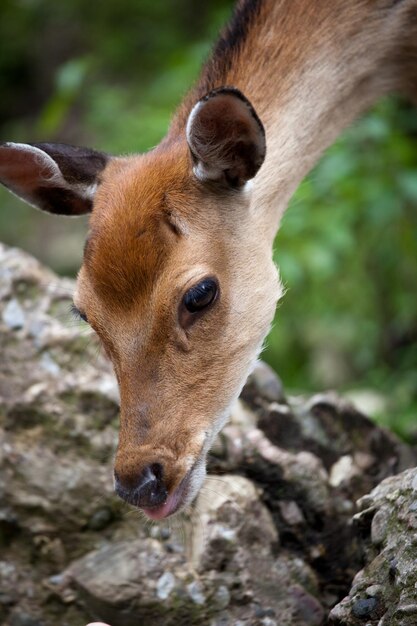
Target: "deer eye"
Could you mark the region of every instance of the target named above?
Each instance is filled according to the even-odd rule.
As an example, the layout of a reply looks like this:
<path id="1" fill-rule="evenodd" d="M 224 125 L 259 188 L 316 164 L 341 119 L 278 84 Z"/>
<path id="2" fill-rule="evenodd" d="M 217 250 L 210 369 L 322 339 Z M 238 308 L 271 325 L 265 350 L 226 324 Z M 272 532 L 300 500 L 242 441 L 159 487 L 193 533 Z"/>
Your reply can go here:
<path id="1" fill-rule="evenodd" d="M 202 281 L 187 291 L 183 299 L 183 303 L 187 311 L 192 314 L 201 311 L 213 303 L 216 298 L 218 291 L 217 283 L 214 279 L 208 278 Z"/>
<path id="2" fill-rule="evenodd" d="M 88 319 L 85 313 L 81 312 L 74 304 L 71 307 L 71 311 L 74 316 L 75 317 L 82 320 L 87 323 L 88 323 Z"/>

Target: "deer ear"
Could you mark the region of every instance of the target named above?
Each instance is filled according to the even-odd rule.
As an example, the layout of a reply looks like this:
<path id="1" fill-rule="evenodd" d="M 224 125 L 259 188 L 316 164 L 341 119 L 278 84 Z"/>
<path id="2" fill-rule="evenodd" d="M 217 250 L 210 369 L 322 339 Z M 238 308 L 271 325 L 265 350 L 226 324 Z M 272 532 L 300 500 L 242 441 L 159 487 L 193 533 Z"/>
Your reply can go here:
<path id="1" fill-rule="evenodd" d="M 237 188 L 255 176 L 264 161 L 266 150 L 265 133 L 264 128 L 252 105 L 238 89 L 224 87 L 211 92 L 196 103 L 189 116 L 186 130 L 188 143 L 194 164 L 194 172 L 197 178 L 205 182 L 214 181 L 225 183 L 229 186 Z"/>
<path id="2" fill-rule="evenodd" d="M 54 214 L 76 216 L 91 212 L 93 199 L 99 180 L 99 175 L 105 167 L 110 157 L 102 153 L 87 149 L 62 144 L 46 143 L 27 144 L 15 143 L 2 143 L 0 147 L 0 182 L 12 192 L 28 203 L 40 209 Z"/>

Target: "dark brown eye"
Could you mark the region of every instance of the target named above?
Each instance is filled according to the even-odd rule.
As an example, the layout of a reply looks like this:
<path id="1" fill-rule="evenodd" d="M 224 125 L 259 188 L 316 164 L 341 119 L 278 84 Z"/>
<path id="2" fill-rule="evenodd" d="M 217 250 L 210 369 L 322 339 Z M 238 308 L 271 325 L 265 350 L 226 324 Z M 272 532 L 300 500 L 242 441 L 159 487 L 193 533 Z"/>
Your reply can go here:
<path id="1" fill-rule="evenodd" d="M 79 316 L 84 322 L 89 323 L 88 320 L 88 319 L 85 313 L 79 312 Z"/>
<path id="2" fill-rule="evenodd" d="M 187 291 L 183 298 L 183 305 L 188 312 L 192 314 L 198 313 L 213 303 L 217 296 L 218 290 L 217 282 L 211 278 L 207 278 L 202 281 Z"/>
<path id="3" fill-rule="evenodd" d="M 73 315 L 77 318 L 82 320 L 87 323 L 88 323 L 88 320 L 86 314 L 82 312 L 74 305 L 71 306 L 71 311 Z"/>

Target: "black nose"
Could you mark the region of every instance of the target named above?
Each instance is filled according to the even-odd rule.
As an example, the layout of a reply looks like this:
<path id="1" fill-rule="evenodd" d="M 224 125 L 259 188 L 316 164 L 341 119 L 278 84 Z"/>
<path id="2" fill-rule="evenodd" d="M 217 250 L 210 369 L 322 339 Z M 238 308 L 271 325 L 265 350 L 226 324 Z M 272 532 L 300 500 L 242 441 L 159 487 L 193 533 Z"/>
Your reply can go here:
<path id="1" fill-rule="evenodd" d="M 124 476 L 115 472 L 115 490 L 118 495 L 128 503 L 141 508 L 154 508 L 161 505 L 166 501 L 168 494 L 163 478 L 163 466 L 157 462 L 146 467 L 138 477 L 131 474 Z"/>

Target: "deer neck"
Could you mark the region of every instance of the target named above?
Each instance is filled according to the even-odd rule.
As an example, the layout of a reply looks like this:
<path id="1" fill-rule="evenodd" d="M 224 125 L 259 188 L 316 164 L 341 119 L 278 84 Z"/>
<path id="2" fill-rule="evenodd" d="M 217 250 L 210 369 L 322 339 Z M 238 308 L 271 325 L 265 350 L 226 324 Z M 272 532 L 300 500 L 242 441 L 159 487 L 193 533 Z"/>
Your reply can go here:
<path id="1" fill-rule="evenodd" d="M 343 129 L 380 97 L 400 85 L 396 66 L 398 42 L 404 39 L 408 5 L 412 4 L 415 18 L 416 2 L 407 2 L 351 0 L 317 0 L 310 2 L 303 0 L 248 0 L 238 3 L 234 18 L 221 37 L 196 86 L 188 95 L 173 122 L 171 136 L 182 132 L 188 113 L 196 100 L 212 89 L 224 85 L 236 86 L 249 98 L 265 126 L 267 143 L 266 161 L 252 183 L 253 217 L 272 242 L 289 199 L 300 182 L 315 164 L 324 150 L 333 142 Z"/>

